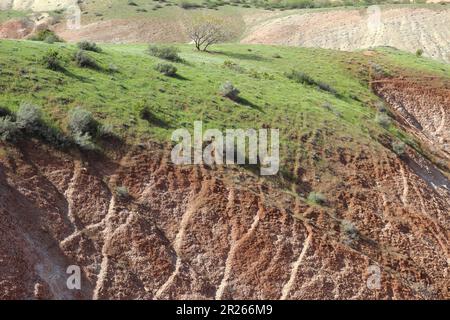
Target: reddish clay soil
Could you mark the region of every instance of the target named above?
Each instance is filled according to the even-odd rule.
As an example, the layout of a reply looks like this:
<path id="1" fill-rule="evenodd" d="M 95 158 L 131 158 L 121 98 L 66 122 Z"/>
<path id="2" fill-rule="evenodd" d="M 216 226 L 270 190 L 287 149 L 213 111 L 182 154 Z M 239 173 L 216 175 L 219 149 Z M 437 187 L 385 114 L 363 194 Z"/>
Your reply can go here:
<path id="1" fill-rule="evenodd" d="M 25 37 L 31 33 L 34 29 L 34 23 L 23 19 L 24 20 L 10 20 L 2 24 L 0 22 L 0 39 L 4 38 L 13 39 L 21 39 Z"/>
<path id="2" fill-rule="evenodd" d="M 444 158 L 450 162 L 450 87 L 443 89 L 439 79 L 424 76 L 419 79 L 397 78 L 399 79 L 387 79 L 379 81 L 375 81 L 373 85 L 374 91 L 388 103 L 399 118 L 412 132 L 433 149 L 439 150 Z"/>
<path id="3" fill-rule="evenodd" d="M 170 20 L 159 18 L 156 18 L 147 20 L 139 19 L 132 20 L 118 19 L 91 23 L 83 26 L 77 30 L 73 30 L 67 29 L 65 24 L 61 24 L 56 28 L 56 32 L 67 41 L 78 41 L 81 39 L 102 42 L 124 43 L 137 42 L 187 42 L 188 38 L 185 33 L 183 25 L 180 21 Z"/>
<path id="4" fill-rule="evenodd" d="M 336 181 L 316 182 L 317 173 L 312 167 L 297 184 L 299 188 L 308 184 L 326 191 L 328 199 L 327 206 L 310 205 L 282 188 L 238 168 L 208 168 L 197 166 L 175 167 L 170 163 L 168 152 L 158 145 L 134 148 L 115 159 L 89 155 L 62 153 L 35 141 L 23 144 L 16 148 L 9 146 L 0 163 L 0 299 L 40 299 L 44 298 L 123 299 L 195 299 L 354 299 L 449 298 L 449 220 L 450 194 L 445 188 L 432 186 L 415 173 L 411 163 L 421 166 L 420 157 L 411 151 L 401 160 L 388 150 L 376 152 L 364 146 L 356 153 L 341 147 L 331 148 L 327 159 L 338 177 Z M 68 265 L 79 265 L 83 274 L 81 290 L 68 290 L 66 286 Z M 368 267 L 375 265 L 381 268 L 381 288 L 369 289 L 365 283 L 370 275 Z M 354 224 L 357 236 L 352 240 L 341 228 L 344 219 Z M 115 187 L 124 185 L 129 189 L 130 198 L 122 199 L 115 195 Z"/>

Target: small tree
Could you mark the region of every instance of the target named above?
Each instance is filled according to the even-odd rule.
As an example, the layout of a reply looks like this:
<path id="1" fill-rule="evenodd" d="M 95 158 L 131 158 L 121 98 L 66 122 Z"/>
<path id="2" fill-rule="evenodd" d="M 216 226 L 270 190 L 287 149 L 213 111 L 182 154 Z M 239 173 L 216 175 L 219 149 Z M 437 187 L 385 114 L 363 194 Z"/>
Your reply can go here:
<path id="1" fill-rule="evenodd" d="M 215 44 L 229 40 L 233 37 L 233 33 L 227 26 L 223 19 L 206 15 L 202 15 L 204 16 L 199 16 L 190 20 L 186 26 L 188 37 L 193 41 L 195 46 L 197 50 L 207 51 L 208 47 Z"/>
<path id="2" fill-rule="evenodd" d="M 417 57 L 421 57 L 423 55 L 424 51 L 424 50 L 420 48 L 416 50 L 416 55 Z"/>

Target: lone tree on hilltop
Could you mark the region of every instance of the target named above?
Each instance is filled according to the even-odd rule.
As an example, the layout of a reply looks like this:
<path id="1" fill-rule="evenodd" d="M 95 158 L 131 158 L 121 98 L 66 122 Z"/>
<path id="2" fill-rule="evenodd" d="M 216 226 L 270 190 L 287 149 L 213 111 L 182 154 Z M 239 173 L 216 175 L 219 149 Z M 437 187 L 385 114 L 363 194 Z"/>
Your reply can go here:
<path id="1" fill-rule="evenodd" d="M 220 18 L 206 15 L 202 15 L 192 19 L 188 22 L 186 26 L 188 35 L 193 42 L 197 50 L 202 51 L 207 51 L 208 47 L 215 44 L 229 40 L 233 37 L 233 33 L 227 26 L 224 20 Z"/>

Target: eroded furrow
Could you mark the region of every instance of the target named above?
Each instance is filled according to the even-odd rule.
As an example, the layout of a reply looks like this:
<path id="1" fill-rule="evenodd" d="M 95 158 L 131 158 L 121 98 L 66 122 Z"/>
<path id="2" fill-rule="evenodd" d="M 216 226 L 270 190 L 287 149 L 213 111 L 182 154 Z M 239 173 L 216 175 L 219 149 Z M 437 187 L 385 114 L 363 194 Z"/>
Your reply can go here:
<path id="1" fill-rule="evenodd" d="M 156 292 L 153 299 L 160 299 L 161 297 L 166 291 L 173 282 L 176 277 L 179 273 L 182 266 L 182 255 L 181 250 L 186 232 L 188 228 L 188 226 L 193 214 L 198 210 L 202 203 L 202 196 L 207 193 L 211 185 L 214 185 L 215 181 L 215 178 L 213 178 L 209 181 L 205 180 L 202 181 L 200 193 L 196 194 L 195 190 L 192 190 L 190 197 L 190 201 L 186 210 L 181 217 L 181 221 L 178 228 L 179 230 L 174 239 L 173 244 L 173 248 L 176 255 L 176 259 L 175 268 L 173 272 L 170 276 Z M 202 179 L 206 177 L 206 174 L 203 170 L 203 175 Z"/>
<path id="2" fill-rule="evenodd" d="M 76 188 L 77 181 L 78 181 L 81 175 L 82 166 L 80 161 L 79 160 L 75 160 L 74 162 L 73 175 L 71 179 L 67 189 L 64 194 L 66 198 L 68 205 L 68 210 L 67 215 L 74 229 L 75 234 L 78 230 L 78 225 L 76 217 L 76 213 L 75 215 L 74 210 L 75 203 L 74 196 L 78 191 Z"/>
<path id="3" fill-rule="evenodd" d="M 295 280 L 296 279 L 299 268 L 305 256 L 310 245 L 310 244 L 312 237 L 312 232 L 310 231 L 303 245 L 303 247 L 296 261 L 293 263 L 289 279 L 287 282 L 283 287 L 282 292 L 280 299 L 281 300 L 286 300 L 291 290 Z"/>
<path id="4" fill-rule="evenodd" d="M 100 265 L 100 269 L 98 273 L 97 280 L 94 290 L 93 295 L 94 300 L 101 298 L 100 294 L 107 276 L 109 258 L 108 257 L 108 250 L 113 233 L 113 226 L 111 221 L 114 216 L 115 210 L 115 198 L 112 194 L 110 201 L 107 213 L 102 222 L 105 226 L 103 231 L 104 237 L 104 241 L 103 246 L 101 251 L 102 259 Z"/>
<path id="5" fill-rule="evenodd" d="M 261 191 L 261 186 L 260 188 L 260 197 L 258 205 L 259 207 L 248 230 L 246 232 L 242 237 L 238 239 L 234 239 L 231 244 L 230 249 L 225 262 L 225 267 L 222 279 L 218 287 L 215 295 L 215 299 L 218 300 L 222 299 L 222 297 L 227 286 L 231 273 L 235 259 L 235 255 L 241 244 L 245 242 L 248 238 L 252 236 L 260 221 L 260 217 L 264 211 L 264 198 Z"/>

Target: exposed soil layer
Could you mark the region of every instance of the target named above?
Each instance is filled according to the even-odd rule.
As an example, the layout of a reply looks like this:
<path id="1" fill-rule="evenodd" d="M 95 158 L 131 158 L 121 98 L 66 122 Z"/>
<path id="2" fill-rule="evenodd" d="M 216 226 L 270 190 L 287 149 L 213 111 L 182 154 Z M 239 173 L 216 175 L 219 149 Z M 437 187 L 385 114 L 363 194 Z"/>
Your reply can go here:
<path id="1" fill-rule="evenodd" d="M 321 183 L 322 190 L 329 188 L 327 204 L 323 206 L 312 205 L 282 188 L 236 167 L 212 168 L 197 166 L 172 166 L 168 152 L 157 145 L 132 149 L 116 159 L 95 156 L 63 153 L 36 142 L 27 142 L 16 148 L 9 146 L 0 163 L 0 298 L 66 298 L 213 299 L 307 299 L 351 299 L 450 298 L 448 276 L 450 258 L 449 254 L 450 196 L 445 188 L 431 186 L 415 173 L 408 162 L 413 161 L 420 166 L 419 156 L 409 150 L 405 160 L 401 160 L 388 150 L 376 152 L 363 146 L 358 154 L 341 147 L 334 149 L 328 160 L 340 179 Z M 65 269 L 70 265 L 79 265 L 83 276 L 81 290 L 67 290 Z M 366 285 L 371 273 L 370 265 L 381 269 L 380 288 L 371 289 Z M 127 186 L 130 197 L 124 198 L 116 195 L 116 186 Z M 315 183 L 307 174 L 296 184 Z M 351 230 L 342 227 L 351 221 Z"/>
<path id="2" fill-rule="evenodd" d="M 30 21 L 26 20 L 10 20 L 0 25 L 0 39 L 4 38 L 13 39 L 21 39 L 25 37 L 31 33 L 34 29 L 34 23 Z"/>
<path id="3" fill-rule="evenodd" d="M 373 85 L 375 92 L 389 104 L 403 123 L 407 125 L 412 132 L 426 143 L 433 149 L 438 149 L 449 162 L 450 160 L 450 88 L 443 88 L 441 83 L 436 84 L 437 79 L 423 77 L 420 79 L 412 79 L 404 78 L 375 81 Z"/>
<path id="4" fill-rule="evenodd" d="M 391 46 L 405 51 L 414 52 L 420 48 L 424 50 L 424 54 L 430 57 L 450 62 L 450 29 L 444 26 L 450 25 L 450 9 L 437 10 L 422 8 L 383 8 L 379 10 L 374 6 L 367 9 L 352 9 L 311 12 L 298 12 L 293 11 L 288 14 L 273 16 L 265 20 L 261 20 L 249 27 L 242 41 L 246 43 L 274 44 L 309 47 L 318 47 L 342 50 L 351 50 L 382 46 Z"/>
<path id="5" fill-rule="evenodd" d="M 62 37 L 68 41 L 78 41 L 81 39 L 87 39 L 92 41 L 121 43 L 122 42 L 128 43 L 133 42 L 187 42 L 188 38 L 185 33 L 183 25 L 181 21 L 170 20 L 163 18 L 154 18 L 149 20 L 143 19 L 128 20 L 122 19 L 117 19 L 91 23 L 83 26 L 79 29 L 68 30 L 65 24 L 60 24 L 56 29 L 57 33 Z"/>

